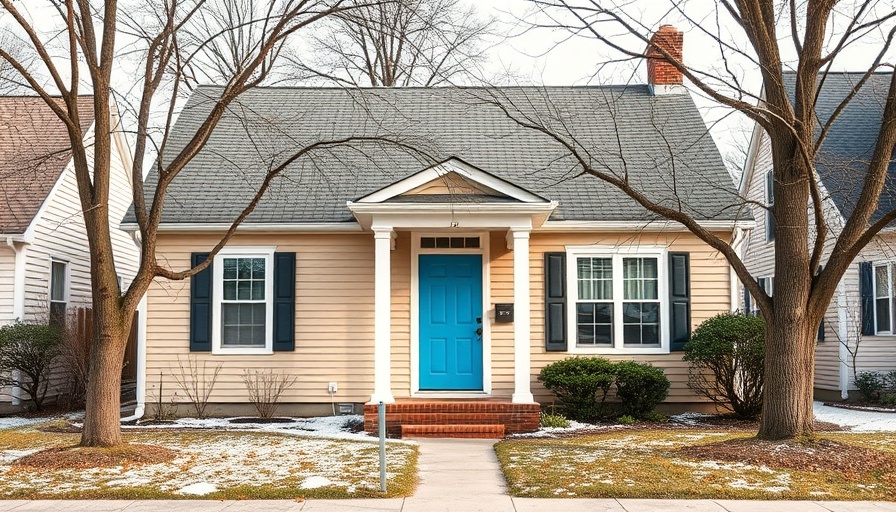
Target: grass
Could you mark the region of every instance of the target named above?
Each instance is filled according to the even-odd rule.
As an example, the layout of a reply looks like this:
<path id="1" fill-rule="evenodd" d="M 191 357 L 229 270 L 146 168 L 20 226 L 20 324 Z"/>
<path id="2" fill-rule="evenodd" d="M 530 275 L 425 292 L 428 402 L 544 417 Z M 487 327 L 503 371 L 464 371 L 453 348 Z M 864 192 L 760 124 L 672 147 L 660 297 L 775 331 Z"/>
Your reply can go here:
<path id="1" fill-rule="evenodd" d="M 0 499 L 264 499 L 397 497 L 411 495 L 416 484 L 417 448 L 411 444 L 392 443 L 387 447 L 388 493 L 379 493 L 378 445 L 370 442 L 349 440 L 333 440 L 278 433 L 215 431 L 161 431 L 125 433 L 127 443 L 152 445 L 174 450 L 177 456 L 168 462 L 73 469 L 46 467 L 30 468 L 15 464 L 16 460 L 40 450 L 74 446 L 80 438 L 77 434 L 42 432 L 31 426 L 0 431 Z M 180 489 L 195 483 L 212 483 L 218 490 L 201 496 L 179 493 Z M 311 488 L 301 487 L 315 481 Z"/>
<path id="2" fill-rule="evenodd" d="M 521 497 L 640 498 L 843 500 L 896 500 L 896 471 L 850 472 L 795 470 L 732 462 L 723 462 L 689 459 L 675 452 L 680 447 L 751 437 L 752 433 L 705 429 L 681 430 L 637 430 L 625 429 L 584 436 L 553 439 L 510 439 L 497 444 L 496 450 L 512 495 Z M 819 436 L 843 443 L 896 453 L 896 434 L 850 434 L 838 433 Z"/>

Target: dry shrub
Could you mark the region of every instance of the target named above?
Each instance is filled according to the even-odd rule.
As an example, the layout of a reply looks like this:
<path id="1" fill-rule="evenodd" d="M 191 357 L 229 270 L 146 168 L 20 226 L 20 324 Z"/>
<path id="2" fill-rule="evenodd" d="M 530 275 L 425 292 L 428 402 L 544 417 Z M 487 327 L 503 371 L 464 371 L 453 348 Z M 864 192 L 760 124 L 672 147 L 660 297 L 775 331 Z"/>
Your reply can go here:
<path id="1" fill-rule="evenodd" d="M 216 383 L 223 364 L 218 362 L 209 372 L 205 359 L 200 362 L 198 357 L 190 356 L 186 357 L 186 361 L 178 355 L 178 372 L 173 372 L 173 377 L 187 398 L 198 418 L 205 418 L 208 401 Z"/>
<path id="2" fill-rule="evenodd" d="M 283 392 L 296 382 L 297 376 L 281 374 L 276 374 L 271 371 L 264 372 L 256 370 L 244 370 L 242 378 L 247 388 L 250 400 L 261 418 L 272 418 L 279 406 L 279 398 Z"/>

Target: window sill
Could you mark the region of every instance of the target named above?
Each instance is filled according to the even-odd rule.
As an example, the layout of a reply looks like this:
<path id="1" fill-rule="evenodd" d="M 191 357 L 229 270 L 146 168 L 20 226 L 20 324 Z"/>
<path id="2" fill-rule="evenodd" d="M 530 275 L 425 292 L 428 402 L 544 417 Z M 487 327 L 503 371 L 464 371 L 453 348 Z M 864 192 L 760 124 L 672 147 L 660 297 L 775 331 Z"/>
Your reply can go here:
<path id="1" fill-rule="evenodd" d="M 569 348 L 567 352 L 572 355 L 646 355 L 667 354 L 671 353 L 668 347 L 657 347 L 645 348 L 625 347 L 621 348 L 605 347 L 596 348 L 588 347 L 577 347 Z"/>
<path id="2" fill-rule="evenodd" d="M 275 352 L 270 348 L 261 348 L 239 347 L 229 348 L 215 347 L 212 351 L 212 355 L 271 355 Z"/>

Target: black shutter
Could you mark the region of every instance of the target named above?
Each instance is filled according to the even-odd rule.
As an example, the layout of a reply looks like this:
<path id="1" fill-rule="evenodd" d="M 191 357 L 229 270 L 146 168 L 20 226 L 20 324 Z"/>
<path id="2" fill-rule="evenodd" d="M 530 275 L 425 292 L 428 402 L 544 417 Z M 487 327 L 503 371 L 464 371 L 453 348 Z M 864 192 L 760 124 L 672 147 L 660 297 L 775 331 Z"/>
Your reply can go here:
<path id="1" fill-rule="evenodd" d="M 211 351 L 211 327 L 212 317 L 211 304 L 213 272 L 211 263 L 207 268 L 191 277 L 191 290 L 190 295 L 191 299 L 190 318 L 190 352 Z M 192 253 L 191 258 L 191 265 L 195 267 L 205 261 L 208 257 L 208 253 Z"/>
<path id="2" fill-rule="evenodd" d="M 751 315 L 752 311 L 751 306 L 751 296 L 749 291 L 746 286 L 743 286 L 743 301 L 744 309 L 743 313 L 746 315 Z"/>
<path id="3" fill-rule="evenodd" d="M 874 316 L 873 278 L 872 264 L 869 262 L 862 262 L 859 264 L 860 278 L 860 291 L 861 301 L 862 335 L 875 335 Z"/>
<path id="4" fill-rule="evenodd" d="M 562 252 L 545 253 L 544 266 L 545 288 L 545 351 L 566 351 L 568 347 L 567 330 L 566 277 L 566 254 Z"/>
<path id="5" fill-rule="evenodd" d="M 670 351 L 682 351 L 690 336 L 691 310 L 689 276 L 689 253 L 669 253 L 669 289 L 670 311 Z"/>
<path id="6" fill-rule="evenodd" d="M 295 253 L 276 252 L 274 258 L 273 348 L 274 351 L 293 351 L 295 347 L 295 291 L 296 287 L 295 272 L 295 265 L 296 257 Z"/>

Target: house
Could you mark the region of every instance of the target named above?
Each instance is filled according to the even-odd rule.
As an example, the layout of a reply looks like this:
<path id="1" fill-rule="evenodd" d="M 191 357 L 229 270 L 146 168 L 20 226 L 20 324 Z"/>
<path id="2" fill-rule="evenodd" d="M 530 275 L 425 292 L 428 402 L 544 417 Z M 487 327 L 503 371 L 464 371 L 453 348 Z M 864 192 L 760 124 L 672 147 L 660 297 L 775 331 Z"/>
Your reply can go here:
<path id="1" fill-rule="evenodd" d="M 818 399 L 847 399 L 854 388 L 854 372 L 896 370 L 896 329 L 894 325 L 896 285 L 896 232 L 886 228 L 868 244 L 843 276 L 820 329 L 816 347 L 815 394 Z M 827 258 L 858 198 L 879 130 L 892 73 L 875 73 L 843 110 L 821 146 L 816 166 L 826 223 L 829 230 L 823 261 Z M 758 205 L 770 205 L 773 191 L 771 148 L 768 135 L 757 126 L 754 130 L 739 191 L 751 202 L 757 226 L 748 236 L 743 247 L 745 264 L 766 291 L 774 293 L 774 221 L 766 209 Z M 828 121 L 837 107 L 855 88 L 863 73 L 828 72 L 822 83 L 816 104 L 816 113 L 820 123 Z M 896 167 L 891 167 L 878 209 L 871 222 L 896 206 Z M 795 73 L 784 73 L 787 90 L 794 90 Z M 748 311 L 754 308 L 747 294 L 743 306 Z"/>
<path id="2" fill-rule="evenodd" d="M 386 403 L 390 434 L 494 435 L 537 428 L 539 405 L 554 399 L 536 380 L 542 366 L 570 356 L 597 355 L 650 362 L 664 368 L 672 383 L 668 402 L 678 406 L 700 401 L 687 387 L 687 366 L 680 351 L 692 327 L 737 303 L 735 281 L 724 258 L 681 226 L 657 218 L 621 192 L 582 171 L 558 141 L 509 118 L 508 113 L 568 131 L 595 161 L 627 176 L 656 201 L 682 205 L 717 235 L 729 241 L 740 224 L 735 191 L 718 152 L 678 72 L 664 62 L 653 62 L 648 85 L 594 87 L 407 88 L 393 89 L 261 88 L 248 91 L 229 109 L 204 148 L 171 185 L 158 236 L 159 260 L 179 270 L 201 262 L 251 198 L 266 173 L 308 145 L 331 140 L 289 164 L 209 268 L 186 282 L 155 282 L 146 296 L 146 402 L 166 405 L 183 395 L 173 377 L 186 368 L 221 369 L 208 401 L 213 414 L 253 414 L 242 378 L 246 371 L 270 371 L 299 377 L 281 398 L 286 413 L 329 414 L 339 403 L 349 412 L 366 403 L 367 428 L 373 429 L 376 403 Z M 201 86 L 188 101 L 174 128 L 167 154 L 175 155 L 206 118 L 221 89 Z M 681 49 L 681 33 L 667 26 L 664 33 Z M 137 229 L 131 214 L 122 228 Z M 148 191 L 156 189 L 154 176 L 145 183 Z"/>
<path id="3" fill-rule="evenodd" d="M 90 307 L 91 292 L 88 244 L 66 128 L 40 97 L 32 96 L 0 96 L 0 250 L 0 327 L 18 320 L 63 322 L 67 314 L 77 307 Z M 131 201 L 130 150 L 122 132 L 116 132 L 111 156 L 113 169 L 109 209 L 117 268 L 123 286 L 127 286 L 135 273 L 139 259 L 138 250 L 130 235 L 117 228 Z M 93 135 L 93 96 L 83 96 L 78 99 L 86 147 L 90 148 Z M 0 401 L 9 399 L 8 395 L 0 395 Z"/>

